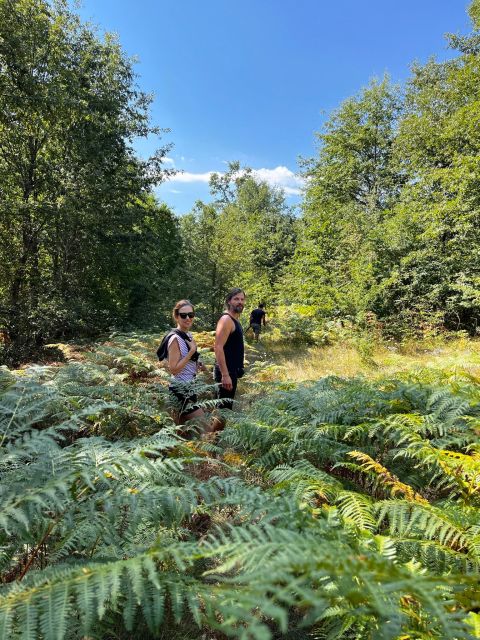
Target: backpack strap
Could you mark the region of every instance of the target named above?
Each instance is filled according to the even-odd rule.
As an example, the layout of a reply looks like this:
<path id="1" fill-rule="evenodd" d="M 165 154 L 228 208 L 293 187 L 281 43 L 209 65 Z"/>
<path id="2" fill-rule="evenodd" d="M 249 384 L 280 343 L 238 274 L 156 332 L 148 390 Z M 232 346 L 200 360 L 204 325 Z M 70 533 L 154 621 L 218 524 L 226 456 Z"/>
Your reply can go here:
<path id="1" fill-rule="evenodd" d="M 163 336 L 159 346 L 156 352 L 158 358 L 160 362 L 166 359 L 168 355 L 168 343 L 172 335 L 174 335 L 174 331 L 172 330 Z"/>
<path id="2" fill-rule="evenodd" d="M 156 352 L 158 358 L 160 362 L 168 358 L 168 347 L 170 340 L 172 336 L 177 336 L 183 339 L 190 351 L 189 343 L 190 339 L 187 334 L 177 329 L 172 329 L 166 334 L 164 336 Z"/>
<path id="3" fill-rule="evenodd" d="M 190 349 L 189 343 L 191 342 L 191 338 L 187 333 L 182 331 L 179 329 L 173 329 L 172 334 L 175 334 L 181 338 L 186 342 L 188 348 Z"/>
<path id="4" fill-rule="evenodd" d="M 191 347 L 190 343 L 192 339 L 188 334 L 176 328 L 169 331 L 162 339 L 161 343 L 156 352 L 160 362 L 168 358 L 168 347 L 170 340 L 172 336 L 176 336 L 184 341 L 189 351 L 190 351 Z"/>
<path id="5" fill-rule="evenodd" d="M 191 344 L 190 346 L 191 339 L 186 333 L 178 329 L 174 329 L 171 333 L 171 335 L 168 340 L 167 343 L 167 356 L 165 357 L 168 357 L 168 346 L 170 342 L 171 337 L 176 335 L 178 339 L 179 338 L 184 342 L 189 352 L 191 349 Z"/>

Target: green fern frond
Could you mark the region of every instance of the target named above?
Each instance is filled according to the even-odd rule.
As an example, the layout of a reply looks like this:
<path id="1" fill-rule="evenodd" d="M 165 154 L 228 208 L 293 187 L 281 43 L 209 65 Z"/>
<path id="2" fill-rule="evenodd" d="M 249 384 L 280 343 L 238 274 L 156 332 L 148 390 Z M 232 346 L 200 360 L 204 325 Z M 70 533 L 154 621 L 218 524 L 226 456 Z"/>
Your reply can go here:
<path id="1" fill-rule="evenodd" d="M 374 508 L 373 501 L 367 496 L 356 492 L 346 491 L 341 491 L 337 497 L 336 503 L 340 513 L 346 522 L 355 526 L 361 529 L 372 531 L 376 528 L 377 524 L 374 514 Z"/>

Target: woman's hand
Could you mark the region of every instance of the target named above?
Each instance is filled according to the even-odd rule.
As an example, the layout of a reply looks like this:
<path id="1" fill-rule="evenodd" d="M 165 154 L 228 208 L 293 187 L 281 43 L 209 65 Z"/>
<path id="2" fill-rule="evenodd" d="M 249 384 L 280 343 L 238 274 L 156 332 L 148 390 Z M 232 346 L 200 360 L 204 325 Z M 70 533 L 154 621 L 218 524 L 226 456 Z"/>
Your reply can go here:
<path id="1" fill-rule="evenodd" d="M 189 347 L 189 351 L 190 359 L 193 355 L 197 350 L 197 345 L 193 338 L 189 341 L 188 345 Z"/>

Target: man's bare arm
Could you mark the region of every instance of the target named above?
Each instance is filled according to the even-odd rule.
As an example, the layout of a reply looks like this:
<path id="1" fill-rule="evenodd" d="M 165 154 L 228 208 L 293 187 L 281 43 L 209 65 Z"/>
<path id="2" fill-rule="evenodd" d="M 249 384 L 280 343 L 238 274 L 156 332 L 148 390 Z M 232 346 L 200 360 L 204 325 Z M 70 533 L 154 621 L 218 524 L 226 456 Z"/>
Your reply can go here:
<path id="1" fill-rule="evenodd" d="M 232 332 L 235 326 L 231 317 L 225 315 L 221 317 L 217 324 L 215 338 L 214 350 L 218 366 L 222 375 L 222 386 L 227 389 L 231 389 L 233 385 L 229 374 L 225 359 L 224 346 L 229 336 Z"/>

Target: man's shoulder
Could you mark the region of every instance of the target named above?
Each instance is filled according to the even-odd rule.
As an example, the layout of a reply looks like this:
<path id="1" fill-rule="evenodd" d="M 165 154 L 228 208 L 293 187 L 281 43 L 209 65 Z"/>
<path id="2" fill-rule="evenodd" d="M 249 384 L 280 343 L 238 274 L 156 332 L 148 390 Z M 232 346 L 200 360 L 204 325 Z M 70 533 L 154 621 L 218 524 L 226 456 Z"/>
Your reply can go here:
<path id="1" fill-rule="evenodd" d="M 225 322 L 232 321 L 233 323 L 233 317 L 228 313 L 224 313 L 219 317 L 218 322 Z"/>
<path id="2" fill-rule="evenodd" d="M 226 326 L 234 327 L 236 325 L 235 324 L 234 320 L 230 314 L 226 313 L 221 315 L 217 322 L 217 329 Z"/>

